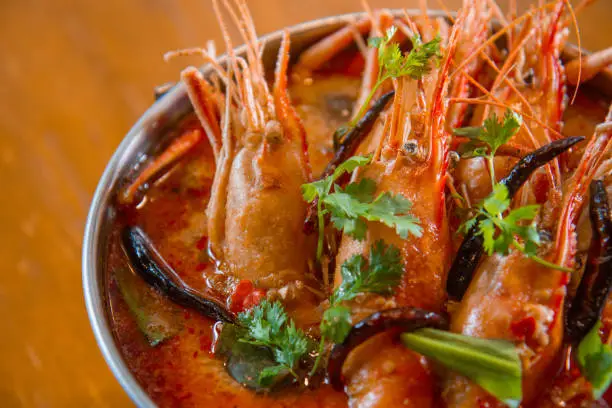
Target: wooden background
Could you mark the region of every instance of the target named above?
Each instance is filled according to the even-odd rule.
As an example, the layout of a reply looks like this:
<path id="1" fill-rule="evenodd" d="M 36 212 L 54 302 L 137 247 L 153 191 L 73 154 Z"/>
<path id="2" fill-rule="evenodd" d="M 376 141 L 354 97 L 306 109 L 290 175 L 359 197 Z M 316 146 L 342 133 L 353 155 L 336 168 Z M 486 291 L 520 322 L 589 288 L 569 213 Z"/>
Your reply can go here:
<path id="1" fill-rule="evenodd" d="M 209 0 L 0 0 L 0 407 L 123 407 L 131 404 L 106 366 L 92 336 L 86 315 L 81 288 L 80 252 L 83 228 L 89 203 L 104 166 L 125 133 L 152 101 L 153 86 L 176 78 L 183 61 L 165 64 L 160 57 L 167 50 L 205 44 L 206 39 L 221 40 Z M 359 0 L 252 0 L 250 4 L 260 34 L 292 24 L 331 14 L 361 10 Z M 612 0 L 600 0 L 580 16 L 584 46 L 594 49 L 612 45 Z M 417 0 L 370 0 L 371 6 L 415 7 Z M 455 8 L 460 0 L 445 0 L 449 8 Z M 430 0 L 430 6 L 437 7 L 436 0 Z M 532 3 L 519 0 L 522 6 Z"/>

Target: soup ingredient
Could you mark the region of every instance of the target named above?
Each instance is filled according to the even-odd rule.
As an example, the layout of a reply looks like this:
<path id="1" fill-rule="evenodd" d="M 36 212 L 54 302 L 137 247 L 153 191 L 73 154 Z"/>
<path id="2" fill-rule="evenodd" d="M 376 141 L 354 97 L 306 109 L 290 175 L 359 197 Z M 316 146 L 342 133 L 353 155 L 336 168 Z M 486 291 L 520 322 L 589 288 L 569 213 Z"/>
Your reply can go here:
<path id="1" fill-rule="evenodd" d="M 426 327 L 447 328 L 448 322 L 444 316 L 417 308 L 404 307 L 402 308 L 395 308 L 377 312 L 355 324 L 347 334 L 343 342 L 335 345 L 332 350 L 328 364 L 328 373 L 330 382 L 335 388 L 339 390 L 343 389 L 345 381 L 342 374 L 342 368 L 350 352 L 371 338 L 379 334 L 386 332 L 393 331 L 397 333 L 416 330 Z"/>
<path id="2" fill-rule="evenodd" d="M 176 272 L 166 263 L 145 234 L 139 227 L 124 227 L 121 236 L 123 249 L 133 268 L 143 280 L 179 305 L 192 309 L 215 320 L 231 323 L 235 321 L 235 316 L 220 303 L 214 300 L 205 298 L 198 294 L 183 282 Z"/>
<path id="3" fill-rule="evenodd" d="M 497 116 L 494 112 L 484 121 L 484 125 L 480 127 L 466 127 L 454 130 L 455 135 L 468 137 L 471 141 L 462 145 L 460 151 L 463 157 L 485 157 L 490 171 L 493 188 L 495 183 L 495 173 L 494 158 L 497 150 L 509 140 L 519 129 L 522 125 L 522 117 L 508 109 L 503 119 L 499 122 Z"/>
<path id="4" fill-rule="evenodd" d="M 592 231 L 592 237 L 585 271 L 582 277 L 575 296 L 567 313 L 565 330 L 567 340 L 574 343 L 585 337 L 586 334 L 599 320 L 612 286 L 612 222 L 610 218 L 610 209 L 604 183 L 600 181 L 594 181 L 590 187 L 590 208 L 589 212 Z"/>
<path id="5" fill-rule="evenodd" d="M 257 382 L 263 386 L 269 386 L 278 378 L 290 374 L 297 379 L 298 375 L 295 370 L 299 361 L 309 351 L 309 340 L 302 330 L 296 328 L 295 323 L 287 315 L 281 303 L 277 301 L 273 302 L 264 299 L 256 306 L 238 315 L 238 322 L 241 327 L 238 331 L 238 342 L 247 343 L 252 345 L 269 349 L 273 355 L 276 365 L 264 367 L 259 374 Z"/>
<path id="6" fill-rule="evenodd" d="M 506 256 L 496 253 L 484 259 L 466 293 L 453 315 L 451 330 L 466 335 L 483 338 L 497 338 L 515 342 L 520 349 L 523 368 L 523 405 L 531 404 L 542 391 L 540 384 L 550 378 L 550 370 L 554 370 L 559 354 L 563 348 L 563 314 L 569 276 L 567 272 L 544 267 L 518 251 L 512 251 Z M 576 226 L 586 199 L 586 194 L 593 177 L 599 171 L 603 155 L 609 152 L 611 131 L 593 136 L 587 146 L 581 161 L 572 175 L 547 195 L 550 201 L 544 204 L 539 226 L 555 233 L 549 245 L 540 247 L 538 255 L 550 262 L 568 268 L 575 269 L 577 243 Z M 459 376 L 454 376 L 446 383 L 445 396 L 450 407 L 473 406 L 487 397 L 487 393 L 479 386 Z M 558 197 L 556 191 L 562 191 L 564 196 Z"/>
<path id="7" fill-rule="evenodd" d="M 582 373 L 589 381 L 593 387 L 592 391 L 595 399 L 599 399 L 608 388 L 612 380 L 612 347 L 608 344 L 602 343 L 599 332 L 602 324 L 599 320 L 589 331 L 579 345 L 577 351 L 576 356 L 581 368 Z"/>
<path id="8" fill-rule="evenodd" d="M 325 215 L 330 214 L 333 225 L 338 229 L 359 240 L 364 240 L 367 227 L 365 220 L 380 222 L 390 227 L 394 227 L 399 236 L 406 238 L 410 234 L 420 237 L 421 231 L 417 219 L 407 214 L 411 207 L 411 203 L 400 195 L 394 195 L 388 192 L 381 193 L 375 198 L 376 183 L 370 179 L 364 179 L 349 184 L 343 189 L 335 183 L 341 176 L 369 163 L 372 158 L 359 156 L 355 156 L 343 163 L 329 176 L 324 179 L 311 183 L 302 186 L 304 198 L 308 203 L 317 200 L 319 239 L 317 249 L 317 259 L 321 259 L 323 247 Z M 331 192 L 333 186 L 335 192 Z"/>
<path id="9" fill-rule="evenodd" d="M 431 64 L 438 62 L 442 55 L 440 49 L 441 38 L 437 36 L 431 41 L 423 43 L 418 35 L 412 37 L 413 49 L 407 54 L 402 53 L 397 42 L 391 42 L 398 29 L 392 25 L 386 32 L 384 37 L 372 37 L 367 41 L 370 47 L 377 49 L 378 67 L 378 74 L 376 80 L 358 111 L 347 125 L 338 129 L 333 135 L 334 145 L 339 145 L 359 122 L 369 108 L 371 100 L 379 89 L 387 80 L 407 76 L 416 80 L 431 72 Z"/>
<path id="10" fill-rule="evenodd" d="M 216 67 L 224 87 L 219 84 L 208 94 L 215 96 L 213 100 L 199 98 L 200 91 L 215 87 L 202 79 L 193 76 L 191 99 L 196 111 L 203 112 L 199 117 L 204 128 L 214 128 L 217 121 L 221 131 L 220 138 L 208 134 L 212 146 L 218 146 L 218 154 L 210 200 L 207 207 L 207 224 L 210 253 L 220 267 L 218 284 L 228 293 L 235 281 L 250 280 L 261 290 L 279 290 L 291 286 L 299 289 L 291 292 L 301 301 L 293 303 L 305 310 L 313 309 L 317 299 L 307 288 L 317 284 L 309 281 L 309 248 L 314 247 L 314 240 L 302 231 L 307 208 L 300 191 L 301 185 L 311 181 L 311 170 L 307 151 L 305 130 L 291 102 L 287 88 L 290 43 L 289 32 L 285 30 L 279 50 L 273 86 L 269 88 L 262 59 L 263 46 L 254 33 L 252 18 L 245 5 L 240 2 L 214 2 L 213 6 L 224 35 L 228 56 L 227 67 Z M 234 52 L 221 6 L 228 12 L 246 45 L 244 58 Z M 220 117 L 213 114 L 217 109 Z M 224 95 L 218 96 L 222 88 Z"/>
<path id="11" fill-rule="evenodd" d="M 591 79 L 604 69 L 612 64 L 612 47 L 599 51 L 581 58 L 577 58 L 569 62 L 566 67 L 567 82 L 575 86 Z"/>
<path id="12" fill-rule="evenodd" d="M 521 380 L 522 375 L 521 362 L 517 350 L 513 343 L 504 340 L 482 339 L 434 329 L 426 328 L 401 335 L 402 342 L 409 348 L 441 363 L 446 367 L 467 377 L 508 406 L 515 408 L 519 406 L 522 397 Z"/>
<path id="13" fill-rule="evenodd" d="M 371 246 L 369 263 L 359 253 L 343 263 L 341 268 L 342 282 L 334 291 L 330 299 L 330 306 L 324 314 L 321 324 L 321 334 L 336 343 L 343 342 L 351 325 L 350 314 L 350 309 L 340 304 L 353 299 L 360 293 L 375 293 L 389 296 L 400 283 L 403 271 L 399 249 L 392 245 L 386 245 L 381 239 Z"/>
<path id="14" fill-rule="evenodd" d="M 319 41 L 301 53 L 298 60 L 293 67 L 294 71 L 301 77 L 306 77 L 312 74 L 313 71 L 319 69 L 336 55 L 343 49 L 353 44 L 355 37 L 355 33 L 364 34 L 369 31 L 373 21 L 367 17 L 351 23 Z"/>
<path id="15" fill-rule="evenodd" d="M 341 268 L 343 280 L 340 286 L 335 289 L 330 299 L 330 304 L 324 313 L 320 325 L 321 336 L 317 358 L 312 369 L 311 374 L 315 373 L 323 356 L 325 341 L 329 340 L 334 343 L 339 344 L 343 342 L 350 331 L 352 327 L 351 309 L 342 303 L 354 299 L 359 293 L 375 293 L 388 296 L 399 285 L 403 272 L 399 250 L 392 245 L 385 245 L 382 239 L 371 246 L 369 263 L 360 253 L 344 262 Z"/>
<path id="16" fill-rule="evenodd" d="M 421 38 L 418 34 L 412 38 L 412 50 L 406 54 L 402 53 L 397 42 L 391 42 L 397 30 L 396 26 L 391 26 L 386 32 L 384 37 L 371 37 L 368 41 L 369 46 L 378 49 L 378 56 L 379 70 L 377 79 L 369 94 L 366 98 L 361 108 L 349 124 L 349 128 L 354 127 L 364 114 L 368 108 L 372 98 L 380 86 L 386 81 L 393 78 L 397 78 L 408 76 L 416 80 L 431 72 L 432 65 L 438 62 L 442 56 L 440 49 L 441 38 L 437 36 L 432 40 L 425 43 L 422 42 Z"/>
<path id="17" fill-rule="evenodd" d="M 447 290 L 450 297 L 456 300 L 461 300 L 471 281 L 472 276 L 478 265 L 483 253 L 484 237 L 476 226 L 465 225 L 466 234 L 448 273 L 447 284 Z M 507 187 L 507 198 L 511 199 L 534 171 L 585 138 L 581 137 L 569 137 L 551 143 L 536 150 L 521 159 L 512 169 L 508 175 L 497 184 Z M 474 223 L 483 221 L 485 217 L 476 217 L 470 221 Z"/>
<path id="18" fill-rule="evenodd" d="M 351 155 L 355 153 L 361 142 L 369 133 L 374 125 L 379 116 L 395 93 L 394 91 L 390 91 L 379 98 L 358 123 L 345 136 L 341 143 L 338 144 L 334 156 L 325 168 L 319 179 L 323 179 L 332 175 L 340 165 L 349 159 Z M 305 231 L 312 231 L 318 215 L 317 210 L 319 199 L 315 198 L 311 203 L 305 223 Z M 333 142 L 336 143 L 336 138 Z"/>
<path id="19" fill-rule="evenodd" d="M 123 298 L 134 318 L 138 327 L 152 347 L 154 347 L 177 334 L 181 330 L 182 326 L 180 319 L 178 315 L 179 311 L 173 309 L 171 305 L 167 305 L 167 300 L 163 299 L 151 288 L 146 287 L 144 282 L 127 267 L 117 267 L 113 269 L 113 274 Z"/>
<path id="20" fill-rule="evenodd" d="M 403 272 L 400 284 L 388 298 L 372 293 L 349 301 L 354 321 L 359 321 L 365 316 L 393 308 L 419 308 L 440 313 L 445 302 L 444 279 L 450 259 L 450 241 L 445 204 L 445 189 L 450 137 L 444 125 L 447 109 L 447 95 L 452 58 L 460 33 L 458 26 L 450 29 L 444 19 L 421 19 L 413 31 L 430 40 L 440 34 L 444 57 L 440 64 L 431 64 L 431 71 L 416 80 L 407 75 L 388 82 L 396 91 L 392 105 L 387 109 L 384 124 L 373 132 L 368 144 L 373 147 L 372 161 L 354 173 L 354 182 L 369 178 L 376 181 L 376 195 L 383 193 L 402 196 L 412 202 L 411 215 L 418 219 L 423 229 L 420 237 L 410 236 L 405 239 L 398 235 L 394 228 L 378 222 L 366 221 L 368 233 L 362 242 L 347 234 L 343 234 L 336 259 L 335 282 L 336 288 L 342 284 L 341 265 L 355 254 L 366 254 L 373 243 L 381 239 L 399 248 Z M 357 347 L 342 368 L 345 378 L 344 383 L 350 406 L 384 407 L 388 406 L 434 407 L 437 403 L 436 374 L 427 360 L 402 346 L 394 333 L 382 333 Z"/>
<path id="21" fill-rule="evenodd" d="M 513 209 L 506 215 L 502 215 L 510 206 L 510 200 L 508 196 L 508 188 L 503 184 L 495 184 L 493 193 L 477 206 L 477 216 L 466 221 L 459 229 L 465 233 L 476 227 L 476 234 L 483 236 L 483 247 L 489 256 L 495 252 L 508 255 L 510 246 L 512 246 L 538 263 L 546 267 L 571 272 L 572 270 L 549 262 L 537 256 L 536 251 L 541 242 L 536 228 L 532 222 L 528 225 L 521 225 L 521 221 L 533 221 L 540 209 L 540 205 L 529 205 Z M 521 237 L 523 244 L 517 241 L 516 236 Z"/>
<path id="22" fill-rule="evenodd" d="M 379 118 L 380 114 L 385 108 L 390 99 L 395 95 L 395 91 L 392 90 L 381 96 L 354 126 L 344 135 L 341 142 L 334 136 L 334 147 L 336 151 L 334 157 L 322 173 L 321 178 L 331 175 L 338 165 L 348 159 L 356 150 L 360 143 L 370 132 L 376 120 Z"/>

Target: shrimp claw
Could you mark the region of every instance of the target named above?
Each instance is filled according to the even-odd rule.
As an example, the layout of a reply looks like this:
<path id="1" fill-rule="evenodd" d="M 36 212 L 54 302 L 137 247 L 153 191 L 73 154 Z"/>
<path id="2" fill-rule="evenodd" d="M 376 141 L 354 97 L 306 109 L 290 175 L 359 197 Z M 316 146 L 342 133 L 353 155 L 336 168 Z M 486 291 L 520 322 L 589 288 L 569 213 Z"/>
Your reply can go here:
<path id="1" fill-rule="evenodd" d="M 483 237 L 476 234 L 477 230 L 475 226 L 466 235 L 459 249 L 448 274 L 447 283 L 447 291 L 451 299 L 458 301 L 462 299 L 472 279 L 473 274 L 483 254 Z M 509 197 L 512 198 L 534 171 L 584 139 L 581 135 L 555 141 L 536 150 L 524 157 L 515 165 L 507 176 L 499 182 L 508 188 Z"/>

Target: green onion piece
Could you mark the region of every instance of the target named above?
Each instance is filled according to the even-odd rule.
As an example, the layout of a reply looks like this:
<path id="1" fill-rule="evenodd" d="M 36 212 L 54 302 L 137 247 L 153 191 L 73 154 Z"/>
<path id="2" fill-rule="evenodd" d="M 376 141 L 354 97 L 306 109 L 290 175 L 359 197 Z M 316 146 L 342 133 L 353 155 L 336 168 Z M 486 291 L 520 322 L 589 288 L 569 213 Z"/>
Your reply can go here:
<path id="1" fill-rule="evenodd" d="M 414 332 L 401 334 L 401 339 L 405 346 L 425 356 L 437 361 L 448 368 L 465 376 L 511 408 L 518 408 L 522 397 L 521 379 L 522 373 L 520 359 L 513 344 L 503 340 L 482 339 L 439 330 L 426 328 Z"/>

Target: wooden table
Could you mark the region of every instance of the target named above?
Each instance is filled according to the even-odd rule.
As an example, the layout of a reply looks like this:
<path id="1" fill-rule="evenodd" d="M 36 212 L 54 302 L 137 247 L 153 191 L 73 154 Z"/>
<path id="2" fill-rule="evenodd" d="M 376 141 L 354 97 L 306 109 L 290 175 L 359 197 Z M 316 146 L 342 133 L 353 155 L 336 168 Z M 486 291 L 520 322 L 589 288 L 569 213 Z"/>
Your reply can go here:
<path id="1" fill-rule="evenodd" d="M 222 44 L 210 3 L 202 0 L 3 0 L 0 4 L 0 182 L 3 194 L 0 200 L 0 403 L 2 407 L 112 407 L 129 406 L 130 402 L 106 366 L 96 346 L 86 315 L 81 288 L 80 252 L 83 228 L 89 202 L 103 168 L 123 136 L 152 101 L 152 86 L 176 79 L 181 65 L 199 62 L 182 60 L 167 64 L 160 58 L 166 50 L 201 45 L 211 38 Z M 260 34 L 292 24 L 331 14 L 360 10 L 359 0 L 252 0 L 251 7 Z M 580 16 L 585 46 L 591 48 L 611 46 L 612 1 L 601 0 Z M 398 7 L 416 5 L 416 0 L 370 0 L 372 6 Z M 449 8 L 456 7 L 460 0 L 445 0 Z"/>

